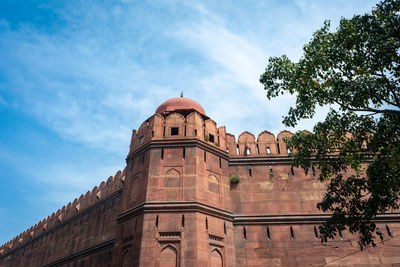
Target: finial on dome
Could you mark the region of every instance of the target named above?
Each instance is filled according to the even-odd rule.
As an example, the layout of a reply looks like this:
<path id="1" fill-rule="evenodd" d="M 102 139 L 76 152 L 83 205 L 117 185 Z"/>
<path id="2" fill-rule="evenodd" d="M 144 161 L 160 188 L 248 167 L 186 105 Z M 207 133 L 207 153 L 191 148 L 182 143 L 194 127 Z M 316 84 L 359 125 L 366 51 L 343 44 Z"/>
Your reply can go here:
<path id="1" fill-rule="evenodd" d="M 180 97 L 183 97 L 183 90 L 180 95 Z"/>

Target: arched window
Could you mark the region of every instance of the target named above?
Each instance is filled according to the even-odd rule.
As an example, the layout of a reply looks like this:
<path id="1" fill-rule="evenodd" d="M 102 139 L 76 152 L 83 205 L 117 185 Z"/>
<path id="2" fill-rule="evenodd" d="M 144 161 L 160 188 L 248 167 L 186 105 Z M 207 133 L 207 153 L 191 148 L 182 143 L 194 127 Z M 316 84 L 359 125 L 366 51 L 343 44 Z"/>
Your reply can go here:
<path id="1" fill-rule="evenodd" d="M 269 154 L 271 153 L 270 147 L 268 145 L 266 148 L 266 153 Z"/>
<path id="2" fill-rule="evenodd" d="M 246 155 L 251 155 L 251 152 L 249 147 L 246 147 Z"/>

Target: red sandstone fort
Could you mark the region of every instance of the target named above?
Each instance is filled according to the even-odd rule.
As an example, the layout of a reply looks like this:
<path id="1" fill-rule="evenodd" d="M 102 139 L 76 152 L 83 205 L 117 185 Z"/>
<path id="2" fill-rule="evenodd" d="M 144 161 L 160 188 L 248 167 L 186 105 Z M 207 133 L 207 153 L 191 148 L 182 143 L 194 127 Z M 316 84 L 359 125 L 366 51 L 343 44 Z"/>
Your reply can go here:
<path id="1" fill-rule="evenodd" d="M 285 130 L 276 137 L 266 130 L 256 137 L 248 132 L 241 133 L 237 140 L 222 127 L 218 127 L 198 103 L 190 99 L 182 97 L 167 100 L 158 107 L 154 115 L 144 121 L 137 131 L 133 132 L 125 169 L 60 209 L 0 247 L 0 267 L 29 266 L 62 266 L 165 267 L 296 266 L 400 266 L 400 242 L 396 237 L 400 232 L 399 213 L 384 214 L 377 218 L 378 227 L 384 231 L 385 243 L 379 243 L 377 247 L 360 251 L 356 237 L 343 230 L 334 240 L 322 245 L 319 239 L 318 225 L 329 216 L 320 212 L 315 206 L 323 197 L 326 184 L 319 182 L 317 166 L 306 175 L 301 169 L 290 167 L 291 159 L 282 138 L 293 135 Z"/>

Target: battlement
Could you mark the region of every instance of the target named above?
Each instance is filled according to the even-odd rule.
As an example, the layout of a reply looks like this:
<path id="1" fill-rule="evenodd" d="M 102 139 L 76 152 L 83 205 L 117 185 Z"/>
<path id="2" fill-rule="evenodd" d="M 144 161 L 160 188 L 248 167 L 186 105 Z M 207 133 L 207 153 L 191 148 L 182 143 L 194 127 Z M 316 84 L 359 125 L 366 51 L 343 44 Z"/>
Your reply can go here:
<path id="1" fill-rule="evenodd" d="M 226 137 L 225 126 L 217 127 L 216 122 L 211 119 L 208 119 L 196 111 L 194 111 L 185 116 L 177 112 L 170 113 L 166 116 L 156 114 L 144 121 L 137 131 L 133 130 L 129 154 L 131 154 L 139 149 L 152 140 L 161 140 L 165 139 L 169 140 L 173 139 L 194 138 L 200 139 L 208 142 L 223 150 L 226 150 Z"/>
<path id="2" fill-rule="evenodd" d="M 130 148 L 129 155 L 138 150 L 152 140 L 164 140 L 190 138 L 196 138 L 213 144 L 223 150 L 228 152 L 229 156 L 287 156 L 290 152 L 286 146 L 284 139 L 293 136 L 292 132 L 285 130 L 281 131 L 276 138 L 273 133 L 266 131 L 261 132 L 256 138 L 254 134 L 246 131 L 239 135 L 237 141 L 234 135 L 227 133 L 225 126 L 217 127 L 216 122 L 210 119 L 205 119 L 198 111 L 194 111 L 185 116 L 176 112 L 171 113 L 166 116 L 156 114 L 144 122 L 142 124 L 137 131 L 133 130 Z"/>
<path id="3" fill-rule="evenodd" d="M 125 168 L 123 171 L 119 170 L 114 176 L 110 176 L 107 180 L 102 182 L 99 186 L 95 186 L 92 190 L 87 191 L 86 194 L 82 194 L 79 198 L 76 198 L 71 202 L 61 208 L 23 232 L 4 244 L 0 246 L 0 256 L 10 251 L 48 231 L 55 227 L 62 222 L 76 214 L 94 205 L 98 202 L 117 191 L 123 186 L 125 179 Z"/>

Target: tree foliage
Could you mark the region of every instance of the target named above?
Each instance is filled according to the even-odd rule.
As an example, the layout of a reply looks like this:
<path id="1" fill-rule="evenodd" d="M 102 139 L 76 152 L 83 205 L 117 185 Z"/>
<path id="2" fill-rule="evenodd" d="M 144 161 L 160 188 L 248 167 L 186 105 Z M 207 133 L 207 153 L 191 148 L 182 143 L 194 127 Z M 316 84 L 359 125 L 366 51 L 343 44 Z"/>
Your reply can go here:
<path id="1" fill-rule="evenodd" d="M 269 99 L 285 93 L 295 94 L 297 103 L 291 108 L 283 121 L 286 126 L 294 127 L 300 119 L 311 118 L 315 115 L 316 107 L 330 105 L 330 110 L 325 120 L 316 124 L 311 134 L 298 132 L 287 142 L 293 156 L 293 165 L 302 167 L 307 171 L 315 161 L 318 165 L 320 180 L 330 180 L 325 198 L 316 206 L 323 211 L 333 214 L 320 228 L 322 241 L 332 238 L 339 232 L 347 228 L 352 233 L 358 233 L 360 248 L 376 244 L 376 236 L 383 237 L 373 220 L 378 214 L 392 211 L 399 208 L 400 187 L 400 61 L 400 0 L 385 0 L 377 5 L 371 12 L 363 15 L 356 15 L 350 19 L 342 18 L 336 31 L 330 31 L 330 24 L 327 20 L 323 27 L 315 32 L 310 42 L 304 46 L 304 54 L 298 62 L 293 62 L 284 55 L 280 57 L 271 57 L 265 71 L 260 78 Z"/>

